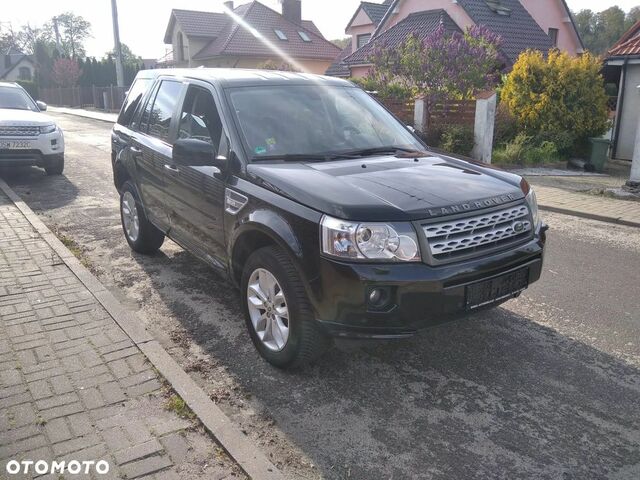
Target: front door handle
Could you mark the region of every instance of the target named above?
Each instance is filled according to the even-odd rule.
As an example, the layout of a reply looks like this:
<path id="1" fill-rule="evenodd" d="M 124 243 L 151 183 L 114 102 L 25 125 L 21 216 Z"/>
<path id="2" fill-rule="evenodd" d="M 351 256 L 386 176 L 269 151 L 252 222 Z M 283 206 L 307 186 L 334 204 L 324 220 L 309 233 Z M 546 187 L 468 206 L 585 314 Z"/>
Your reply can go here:
<path id="1" fill-rule="evenodd" d="M 164 167 L 167 170 L 173 173 L 179 173 L 179 168 L 173 165 L 165 164 Z"/>

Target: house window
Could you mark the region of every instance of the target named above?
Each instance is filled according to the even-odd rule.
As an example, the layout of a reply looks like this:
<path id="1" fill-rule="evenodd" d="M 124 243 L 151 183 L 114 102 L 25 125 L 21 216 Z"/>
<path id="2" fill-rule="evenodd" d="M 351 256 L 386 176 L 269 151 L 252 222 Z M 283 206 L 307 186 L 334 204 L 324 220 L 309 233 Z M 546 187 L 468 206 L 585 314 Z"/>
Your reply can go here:
<path id="1" fill-rule="evenodd" d="M 288 39 L 288 38 L 284 32 L 280 30 L 276 29 L 274 31 L 278 38 L 282 41 L 287 41 Z"/>
<path id="2" fill-rule="evenodd" d="M 371 34 L 363 34 L 357 36 L 357 48 L 360 48 L 367 44 L 371 39 Z"/>
<path id="3" fill-rule="evenodd" d="M 30 68 L 28 67 L 20 67 L 18 71 L 18 76 L 19 80 L 27 81 L 31 81 L 32 77 L 32 73 Z"/>
<path id="4" fill-rule="evenodd" d="M 554 48 L 558 46 L 558 43 L 559 29 L 553 28 L 549 28 L 548 33 L 549 36 L 551 40 L 552 44 Z"/>
<path id="5" fill-rule="evenodd" d="M 185 50 L 183 34 L 180 31 L 178 34 L 177 44 L 178 54 L 178 61 L 184 61 L 185 59 Z"/>
<path id="6" fill-rule="evenodd" d="M 304 42 L 311 42 L 311 38 L 308 36 L 306 32 L 300 31 L 298 33 L 301 38 Z"/>

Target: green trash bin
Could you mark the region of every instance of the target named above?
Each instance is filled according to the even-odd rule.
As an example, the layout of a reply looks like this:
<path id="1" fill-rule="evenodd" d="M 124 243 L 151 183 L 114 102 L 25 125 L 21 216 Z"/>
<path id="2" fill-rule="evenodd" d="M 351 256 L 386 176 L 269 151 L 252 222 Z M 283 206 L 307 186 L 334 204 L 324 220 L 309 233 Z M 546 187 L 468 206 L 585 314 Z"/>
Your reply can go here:
<path id="1" fill-rule="evenodd" d="M 591 148 L 591 153 L 589 163 L 593 169 L 597 172 L 602 172 L 607 161 L 608 157 L 610 144 L 610 140 L 602 138 L 590 138 Z"/>

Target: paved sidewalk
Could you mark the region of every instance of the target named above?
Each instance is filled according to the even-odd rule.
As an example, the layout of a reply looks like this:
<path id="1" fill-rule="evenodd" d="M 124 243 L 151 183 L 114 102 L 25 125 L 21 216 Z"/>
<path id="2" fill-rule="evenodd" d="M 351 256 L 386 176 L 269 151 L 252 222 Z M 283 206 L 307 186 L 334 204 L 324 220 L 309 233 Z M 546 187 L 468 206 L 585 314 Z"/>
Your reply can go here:
<path id="1" fill-rule="evenodd" d="M 117 122 L 118 114 L 98 111 L 75 108 L 59 107 L 49 106 L 48 111 L 55 113 L 59 113 L 72 115 L 113 123 Z"/>
<path id="2" fill-rule="evenodd" d="M 0 478 L 32 478 L 32 475 L 7 475 L 6 465 L 9 460 L 78 460 L 107 460 L 111 468 L 109 475 L 96 475 L 92 478 L 200 479 L 243 478 L 241 471 L 194 420 L 185 419 L 166 409 L 168 391 L 159 375 L 138 348 L 6 195 L 0 191 Z M 55 474 L 41 478 L 90 478 L 83 475 Z"/>
<path id="3" fill-rule="evenodd" d="M 536 185 L 534 186 L 537 196 L 540 209 L 577 216 L 636 227 L 640 227 L 640 203 L 638 202 L 613 199 L 581 193 L 576 193 L 561 189 Z"/>

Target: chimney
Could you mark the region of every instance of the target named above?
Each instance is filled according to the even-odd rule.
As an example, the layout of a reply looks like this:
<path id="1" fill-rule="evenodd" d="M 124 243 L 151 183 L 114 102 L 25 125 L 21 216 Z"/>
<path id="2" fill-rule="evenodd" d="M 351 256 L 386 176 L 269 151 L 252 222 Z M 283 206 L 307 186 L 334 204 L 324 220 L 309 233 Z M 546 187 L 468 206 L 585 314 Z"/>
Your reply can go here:
<path id="1" fill-rule="evenodd" d="M 282 6 L 282 14 L 284 18 L 292 22 L 297 24 L 301 24 L 302 20 L 301 9 L 301 0 L 281 0 Z"/>
<path id="2" fill-rule="evenodd" d="M 225 1 L 224 4 L 224 6 L 228 9 L 232 11 L 234 10 L 234 1 Z"/>

